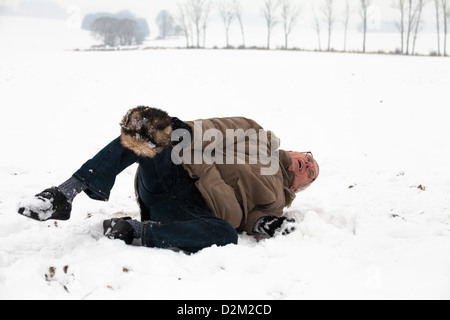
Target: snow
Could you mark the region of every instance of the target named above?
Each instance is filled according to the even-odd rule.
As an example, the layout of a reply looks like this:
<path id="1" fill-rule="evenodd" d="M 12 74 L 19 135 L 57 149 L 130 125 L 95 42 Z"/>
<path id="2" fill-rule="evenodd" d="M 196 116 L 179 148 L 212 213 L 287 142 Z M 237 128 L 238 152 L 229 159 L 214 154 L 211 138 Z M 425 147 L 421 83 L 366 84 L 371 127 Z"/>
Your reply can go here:
<path id="1" fill-rule="evenodd" d="M 23 42 L 0 43 L 0 104 L 2 109 L 0 183 L 0 299 L 450 299 L 450 201 L 448 98 L 450 59 L 446 58 L 271 51 L 171 50 L 148 50 L 112 52 L 73 52 L 68 40 L 47 46 L 47 39 L 34 40 L 33 48 L 26 51 Z M 313 152 L 320 165 L 320 176 L 313 186 L 300 194 L 285 214 L 297 220 L 297 231 L 289 235 L 259 241 L 249 235 L 240 235 L 238 245 L 207 248 L 193 256 L 169 250 L 142 248 L 103 237 L 102 220 L 125 215 L 139 217 L 138 206 L 134 200 L 133 181 L 136 166 L 129 167 L 118 177 L 109 202 L 95 202 L 83 194 L 74 199 L 72 217 L 69 221 L 38 222 L 16 214 L 18 205 L 46 188 L 64 181 L 87 160 L 120 133 L 119 122 L 128 109 L 139 105 L 148 105 L 165 109 L 170 115 L 189 120 L 220 116 L 246 116 L 254 119 L 281 138 L 281 148 Z M 12 39 L 17 29 L 0 28 L 1 39 Z M 23 25 L 24 19 L 9 18 L 0 25 Z M 78 30 L 75 39 L 89 41 L 88 35 Z M 46 22 L 26 21 L 37 28 L 46 28 Z"/>

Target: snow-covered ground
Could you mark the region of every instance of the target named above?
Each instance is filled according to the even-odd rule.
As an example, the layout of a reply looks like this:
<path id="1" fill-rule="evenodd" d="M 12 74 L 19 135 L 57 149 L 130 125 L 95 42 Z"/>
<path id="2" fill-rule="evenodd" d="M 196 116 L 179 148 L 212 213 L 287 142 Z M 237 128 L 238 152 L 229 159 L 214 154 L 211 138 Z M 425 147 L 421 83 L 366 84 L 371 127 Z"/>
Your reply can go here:
<path id="1" fill-rule="evenodd" d="M 0 299 L 375 299 L 450 299 L 450 187 L 449 110 L 450 59 L 442 58 L 270 51 L 160 50 L 110 52 L 75 52 L 66 50 L 70 39 L 60 36 L 56 44 L 48 45 L 31 35 L 34 45 L 30 51 L 16 35 L 20 31 L 0 28 L 0 40 L 0 55 L 1 156 L 0 165 Z M 17 215 L 17 204 L 48 187 L 62 182 L 119 133 L 119 120 L 128 109 L 138 105 L 149 105 L 165 109 L 172 115 L 188 120 L 218 116 L 240 115 L 252 118 L 281 137 L 283 149 L 313 152 L 320 164 L 321 176 L 311 188 L 300 194 L 286 214 L 298 219 L 298 231 L 288 236 L 259 241 L 242 234 L 238 244 L 222 248 L 212 247 L 190 256 L 173 251 L 130 246 L 102 237 L 102 220 L 124 214 L 138 217 L 138 207 L 134 200 L 133 183 L 135 165 L 118 177 L 109 203 L 95 202 L 83 194 L 75 199 L 72 219 L 66 222 L 37 222 Z M 91 41 L 88 34 L 71 30 L 77 42 Z"/>

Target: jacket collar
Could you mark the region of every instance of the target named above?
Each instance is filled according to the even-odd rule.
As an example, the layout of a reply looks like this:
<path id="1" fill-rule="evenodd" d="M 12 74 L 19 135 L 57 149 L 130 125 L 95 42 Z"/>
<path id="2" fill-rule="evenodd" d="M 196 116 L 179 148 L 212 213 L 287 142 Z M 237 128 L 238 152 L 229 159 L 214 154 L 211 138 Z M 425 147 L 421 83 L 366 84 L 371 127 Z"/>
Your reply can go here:
<path id="1" fill-rule="evenodd" d="M 279 161 L 281 166 L 281 170 L 283 177 L 284 192 L 285 194 L 286 202 L 285 206 L 289 208 L 296 197 L 296 195 L 294 191 L 290 189 L 293 183 L 295 178 L 295 174 L 292 172 L 288 171 L 288 169 L 291 165 L 292 163 L 292 159 L 288 152 L 287 152 L 283 150 L 279 150 Z"/>

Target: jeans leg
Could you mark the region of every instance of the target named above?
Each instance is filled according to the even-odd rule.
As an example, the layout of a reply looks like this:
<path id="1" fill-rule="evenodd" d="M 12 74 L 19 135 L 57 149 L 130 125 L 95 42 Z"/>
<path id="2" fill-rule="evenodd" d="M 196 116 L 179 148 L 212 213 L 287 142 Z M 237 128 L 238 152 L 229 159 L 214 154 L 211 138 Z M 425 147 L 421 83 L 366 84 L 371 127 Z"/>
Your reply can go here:
<path id="1" fill-rule="evenodd" d="M 150 208 L 154 205 L 166 199 L 170 198 L 170 193 L 174 179 L 173 163 L 166 161 L 167 155 L 171 149 L 169 148 L 152 158 L 140 158 L 138 170 L 135 183 L 135 188 L 137 188 L 138 198 L 138 202 L 140 207 L 141 221 L 153 220 L 150 214 Z"/>
<path id="2" fill-rule="evenodd" d="M 230 244 L 237 244 L 238 240 L 238 235 L 235 229 L 227 222 L 214 216 L 211 212 L 203 208 L 193 205 L 180 203 L 176 201 L 167 200 L 153 209 L 157 211 L 166 218 L 162 222 L 148 221 L 144 222 L 144 228 L 142 236 L 142 244 L 148 247 L 167 248 L 178 248 L 190 252 L 196 252 L 213 245 L 222 246 Z"/>
<path id="3" fill-rule="evenodd" d="M 103 149 L 93 158 L 86 162 L 73 176 L 84 183 L 87 188 L 85 191 L 90 198 L 97 200 L 107 201 L 109 198 L 111 189 L 113 188 L 117 175 L 125 169 L 139 160 L 139 157 L 132 151 L 123 147 L 120 142 L 120 137 L 114 140 Z"/>
<path id="4" fill-rule="evenodd" d="M 164 196 L 164 194 L 170 193 L 175 182 L 177 166 L 171 161 L 171 154 L 172 148 L 167 148 L 153 158 L 139 158 L 138 178 L 138 190 L 141 197 L 148 207 L 161 200 L 160 197 Z M 157 197 L 153 199 L 146 199 L 151 196 L 156 195 Z"/>
<path id="5" fill-rule="evenodd" d="M 181 165 L 174 164 L 171 159 L 172 148 L 167 148 L 151 159 L 147 158 L 140 159 L 137 182 L 139 197 L 142 203 L 141 210 L 145 210 L 145 215 L 142 241 L 145 246 L 161 248 L 177 248 L 191 252 L 196 252 L 204 248 L 215 245 L 220 246 L 237 243 L 238 237 L 236 230 L 227 222 L 218 218 L 209 210 L 195 184 Z"/>

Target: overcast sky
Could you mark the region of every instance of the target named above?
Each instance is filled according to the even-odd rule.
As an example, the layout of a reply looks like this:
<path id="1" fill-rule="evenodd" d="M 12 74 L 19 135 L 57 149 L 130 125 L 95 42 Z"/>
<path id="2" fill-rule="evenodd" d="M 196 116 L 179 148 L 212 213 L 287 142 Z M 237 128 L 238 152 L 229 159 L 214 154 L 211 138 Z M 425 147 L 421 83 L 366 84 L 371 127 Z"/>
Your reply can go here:
<path id="1" fill-rule="evenodd" d="M 166 9 L 172 12 L 174 16 L 177 14 L 177 3 L 184 3 L 186 0 L 0 0 L 0 11 L 3 7 L 3 13 L 7 12 L 24 12 L 28 16 L 35 14 L 47 17 L 51 15 L 56 18 L 65 19 L 78 13 L 82 20 L 85 14 L 103 11 L 114 13 L 125 9 L 129 10 L 137 16 L 146 18 L 149 24 L 153 24 L 156 16 L 161 10 Z M 265 0 L 239 0 L 243 9 L 244 17 L 247 23 L 259 23 L 264 20 L 261 15 L 261 9 Z M 392 4 L 395 0 L 373 0 L 373 7 L 377 15 L 380 20 L 393 20 L 397 18 L 397 11 L 392 8 Z M 323 2 L 320 0 L 293 0 L 294 3 L 303 3 L 303 19 L 307 19 L 312 16 L 311 11 L 312 3 L 318 4 Z M 353 20 L 359 23 L 360 19 L 357 12 L 360 0 L 349 0 L 351 6 L 353 11 Z M 433 5 L 429 4 L 425 13 L 428 24 L 434 23 L 433 16 L 434 9 Z M 346 0 L 336 0 L 338 19 L 342 17 L 343 6 Z M 217 8 L 211 15 L 217 15 Z M 218 3 L 221 0 L 213 0 Z"/>
<path id="2" fill-rule="evenodd" d="M 167 9 L 175 12 L 177 3 L 183 3 L 185 0 L 0 0 L 0 5 L 4 5 L 16 9 L 20 8 L 20 3 L 26 2 L 27 4 L 33 3 L 36 8 L 38 4 L 45 4 L 45 2 L 52 2 L 58 4 L 62 9 L 66 9 L 71 6 L 75 5 L 78 6 L 83 14 L 99 11 L 110 11 L 114 12 L 127 9 L 143 16 L 153 16 L 163 9 Z M 259 14 L 264 1 L 265 0 L 239 0 L 245 12 Z M 390 12 L 390 4 L 392 0 L 374 0 L 374 5 L 379 6 L 382 11 Z M 311 2 L 320 2 L 317 0 L 293 0 L 293 2 L 302 3 L 305 8 L 309 7 Z M 359 4 L 359 0 L 349 0 L 351 5 L 355 7 Z M 336 2 L 340 7 L 346 0 L 336 0 Z"/>

